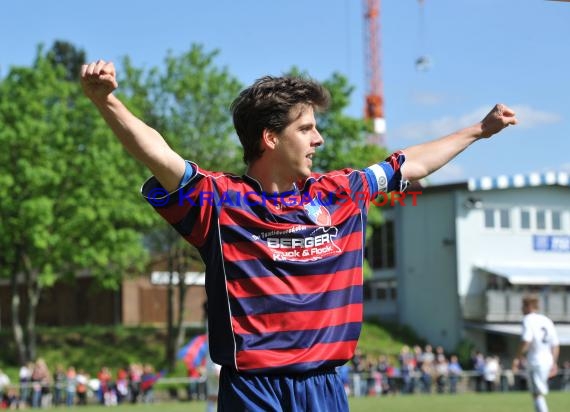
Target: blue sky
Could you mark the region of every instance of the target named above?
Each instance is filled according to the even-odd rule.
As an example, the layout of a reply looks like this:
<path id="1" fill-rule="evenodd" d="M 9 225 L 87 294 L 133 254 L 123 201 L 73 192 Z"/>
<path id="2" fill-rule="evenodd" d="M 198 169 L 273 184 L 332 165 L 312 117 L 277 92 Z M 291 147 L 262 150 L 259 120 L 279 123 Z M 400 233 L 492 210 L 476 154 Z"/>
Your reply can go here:
<path id="1" fill-rule="evenodd" d="M 570 4 L 540 0 L 423 0 L 423 19 L 419 0 L 383 0 L 381 9 L 382 73 L 388 130 L 386 143 L 390 149 L 396 149 L 441 136 L 479 120 L 498 101 L 515 108 L 521 123 L 488 140 L 477 142 L 450 164 L 431 176 L 432 183 L 459 181 L 472 177 L 551 171 L 570 171 Z M 31 65 L 38 44 L 43 43 L 49 48 L 56 39 L 66 40 L 85 50 L 89 59 L 118 60 L 128 54 L 137 66 L 160 66 L 169 49 L 176 54 L 187 51 L 192 43 L 201 43 L 208 50 L 220 50 L 216 64 L 225 66 L 246 85 L 266 74 L 282 74 L 294 65 L 309 72 L 312 77 L 322 81 L 337 71 L 347 76 L 356 89 L 348 113 L 355 116 L 361 116 L 365 91 L 363 8 L 361 0 L 150 0 L 122 0 L 110 3 L 79 3 L 71 0 L 45 1 L 20 0 L 1 3 L 0 10 L 0 75 L 5 75 L 12 65 Z M 413 62 L 421 55 L 428 55 L 433 65 L 425 72 L 417 71 Z"/>

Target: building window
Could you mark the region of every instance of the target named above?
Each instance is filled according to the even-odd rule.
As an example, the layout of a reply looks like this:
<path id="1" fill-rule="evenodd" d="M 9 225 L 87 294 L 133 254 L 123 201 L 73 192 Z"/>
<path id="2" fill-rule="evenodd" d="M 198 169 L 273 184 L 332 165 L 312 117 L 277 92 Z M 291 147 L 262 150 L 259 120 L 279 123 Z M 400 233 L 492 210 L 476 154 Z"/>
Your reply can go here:
<path id="1" fill-rule="evenodd" d="M 391 287 L 390 290 L 390 294 L 391 300 L 394 300 L 394 302 L 397 298 L 397 288 L 395 287 Z"/>
<path id="2" fill-rule="evenodd" d="M 388 302 L 397 300 L 397 283 L 392 280 L 373 280 L 364 282 L 364 296 L 365 300 L 382 301 Z"/>
<path id="3" fill-rule="evenodd" d="M 551 218 L 552 230 L 556 230 L 558 231 L 562 230 L 562 213 L 559 211 L 552 211 L 551 214 Z"/>
<path id="4" fill-rule="evenodd" d="M 528 210 L 521 210 L 520 216 L 521 228 L 521 229 L 525 229 L 527 230 L 531 229 L 530 215 L 530 211 Z"/>
<path id="5" fill-rule="evenodd" d="M 536 221 L 537 229 L 540 230 L 545 230 L 546 228 L 546 211 L 544 210 L 537 210 L 536 217 Z"/>
<path id="6" fill-rule="evenodd" d="M 506 229 L 510 228 L 510 211 L 507 209 L 501 209 L 499 210 L 499 214 L 500 228 L 502 229 Z"/>
<path id="7" fill-rule="evenodd" d="M 393 221 L 385 221 L 382 225 L 375 227 L 367 249 L 367 257 L 373 269 L 386 269 L 395 267 L 395 240 L 394 225 Z"/>
<path id="8" fill-rule="evenodd" d="M 511 227 L 510 210 L 505 208 L 501 209 L 484 209 L 484 222 L 485 228 L 492 229 L 510 229 Z"/>
<path id="9" fill-rule="evenodd" d="M 486 209 L 484 210 L 485 228 L 494 228 L 495 226 L 495 213 L 494 209 Z"/>

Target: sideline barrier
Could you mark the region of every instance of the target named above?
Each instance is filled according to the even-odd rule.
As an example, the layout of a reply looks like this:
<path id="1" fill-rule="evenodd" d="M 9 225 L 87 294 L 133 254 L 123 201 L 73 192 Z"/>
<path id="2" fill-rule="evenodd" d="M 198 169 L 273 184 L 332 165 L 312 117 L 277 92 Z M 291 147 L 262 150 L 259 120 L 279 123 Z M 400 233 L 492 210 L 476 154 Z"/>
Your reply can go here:
<path id="1" fill-rule="evenodd" d="M 403 396 L 427 394 L 450 393 L 451 385 L 451 379 L 447 375 L 444 380 L 440 380 L 434 375 L 426 376 L 416 372 L 407 379 L 401 376 L 390 376 L 382 375 L 378 380 L 378 373 L 363 372 L 358 374 L 350 372 L 345 387 L 347 394 L 352 397 L 367 396 L 383 396 L 396 394 Z M 206 390 L 206 377 L 195 378 L 173 377 L 165 377 L 159 379 L 153 386 L 151 392 L 146 394 L 140 394 L 134 401 L 128 394 L 120 400 L 116 397 L 110 396 L 100 398 L 98 391 L 98 380 L 91 378 L 86 397 L 86 404 L 91 405 L 99 404 L 109 406 L 121 403 L 149 403 L 178 400 L 182 401 L 205 400 L 207 395 Z M 454 393 L 493 392 L 527 391 L 526 375 L 522 373 L 516 374 L 509 370 L 503 370 L 493 385 L 487 385 L 481 375 L 474 371 L 464 371 L 458 377 Z M 36 407 L 45 408 L 66 404 L 66 384 L 50 385 L 42 391 Z M 8 393 L 12 390 L 19 398 L 20 394 L 27 394 L 27 405 L 32 406 L 34 392 L 38 393 L 38 385 L 33 383 L 23 384 L 12 384 L 0 389 L 0 393 Z M 561 391 L 570 392 L 570 370 L 561 370 L 556 376 L 550 379 L 549 386 L 551 391 Z M 77 404 L 77 395 L 74 395 L 74 404 Z"/>

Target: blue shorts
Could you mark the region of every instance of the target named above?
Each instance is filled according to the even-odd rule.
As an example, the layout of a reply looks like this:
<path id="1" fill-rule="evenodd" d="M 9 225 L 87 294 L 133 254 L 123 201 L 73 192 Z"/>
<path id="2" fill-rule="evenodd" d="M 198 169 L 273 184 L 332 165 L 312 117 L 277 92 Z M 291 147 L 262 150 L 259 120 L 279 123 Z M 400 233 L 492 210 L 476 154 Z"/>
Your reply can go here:
<path id="1" fill-rule="evenodd" d="M 218 412 L 337 412 L 345 412 L 349 410 L 347 397 L 340 377 L 335 370 L 297 375 L 250 375 L 238 373 L 230 368 L 222 367 L 220 377 L 220 382 L 218 396 Z"/>

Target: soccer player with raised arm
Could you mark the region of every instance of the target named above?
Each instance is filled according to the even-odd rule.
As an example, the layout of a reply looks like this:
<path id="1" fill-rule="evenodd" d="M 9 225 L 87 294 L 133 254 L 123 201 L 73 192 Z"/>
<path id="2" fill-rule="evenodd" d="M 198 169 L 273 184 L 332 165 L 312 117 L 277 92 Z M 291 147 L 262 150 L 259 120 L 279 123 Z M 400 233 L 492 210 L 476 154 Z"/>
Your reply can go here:
<path id="1" fill-rule="evenodd" d="M 363 170 L 346 169 L 320 174 L 311 172 L 313 158 L 324 141 L 316 126 L 315 111 L 327 109 L 329 94 L 320 84 L 308 79 L 289 77 L 263 77 L 241 92 L 232 105 L 234 125 L 243 148 L 247 172 L 241 176 L 201 169 L 198 159 L 185 160 L 171 149 L 159 133 L 134 116 L 112 93 L 118 87 L 114 64 L 100 60 L 81 67 L 82 88 L 129 153 L 148 167 L 154 176 L 143 184 L 142 192 L 159 214 L 199 251 L 205 263 L 210 352 L 214 362 L 221 365 L 218 411 L 348 411 L 348 403 L 342 382 L 334 369 L 352 358 L 361 330 L 363 297 L 362 290 L 366 219 L 371 200 L 380 193 L 405 189 L 406 182 L 421 179 L 444 165 L 474 142 L 491 136 L 517 121 L 514 112 L 504 105 L 496 105 L 481 122 L 436 140 L 407 148 Z M 160 192 L 163 199 L 154 198 Z"/>
<path id="2" fill-rule="evenodd" d="M 558 370 L 557 365 L 559 353 L 559 342 L 556 330 L 552 321 L 544 315 L 538 313 L 539 307 L 539 301 L 537 296 L 533 295 L 528 295 L 523 298 L 522 310 L 523 314 L 521 343 L 519 348 L 518 357 L 521 358 L 526 354 L 527 359 L 529 378 L 529 388 L 532 394 L 536 412 L 548 412 L 548 409 L 545 397 L 548 393 L 548 379 L 555 376 Z"/>

